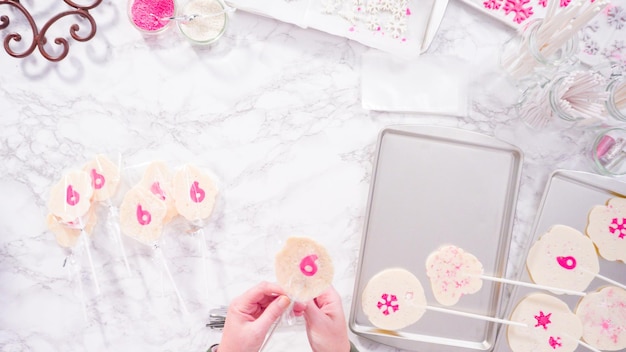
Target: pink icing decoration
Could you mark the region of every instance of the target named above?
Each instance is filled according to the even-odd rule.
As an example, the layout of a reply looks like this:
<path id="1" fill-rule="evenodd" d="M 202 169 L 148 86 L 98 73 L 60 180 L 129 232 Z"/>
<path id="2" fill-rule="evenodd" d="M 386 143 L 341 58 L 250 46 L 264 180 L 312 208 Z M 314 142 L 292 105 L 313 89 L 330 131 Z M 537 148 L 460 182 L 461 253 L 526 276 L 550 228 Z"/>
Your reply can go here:
<path id="1" fill-rule="evenodd" d="M 562 343 L 560 342 L 561 338 L 559 337 L 553 338 L 555 337 L 550 336 L 549 341 L 550 346 L 554 349 L 555 349 L 558 347 L 562 347 Z"/>
<path id="2" fill-rule="evenodd" d="M 613 218 L 611 223 L 609 226 L 609 230 L 612 234 L 617 235 L 619 239 L 624 239 L 626 235 L 626 218 L 622 218 L 621 221 L 617 218 Z"/>
<path id="3" fill-rule="evenodd" d="M 174 15 L 174 0 L 136 0 L 131 7 L 131 17 L 133 22 L 137 27 L 147 31 L 155 31 L 164 27 L 169 22 L 165 21 L 161 21 L 160 18 L 166 17 L 170 17 Z"/>
<path id="4" fill-rule="evenodd" d="M 531 0 L 506 0 L 506 2 L 503 9 L 506 16 L 511 12 L 515 13 L 515 17 L 514 17 L 513 21 L 519 24 L 534 14 L 532 6 L 525 7 Z"/>
<path id="5" fill-rule="evenodd" d="M 105 186 L 105 177 L 97 172 L 96 169 L 92 169 L 91 172 L 92 185 L 94 189 L 98 190 Z"/>
<path id="6" fill-rule="evenodd" d="M 194 181 L 189 191 L 191 200 L 196 203 L 200 203 L 204 200 L 205 196 L 205 191 L 201 188 L 200 187 L 198 182 Z"/>
<path id="7" fill-rule="evenodd" d="M 160 186 L 160 184 L 157 180 L 157 182 L 155 182 L 151 185 L 150 190 L 151 192 L 162 200 L 165 200 L 166 198 L 165 193 Z"/>
<path id="8" fill-rule="evenodd" d="M 571 256 L 564 257 L 559 255 L 556 259 L 559 265 L 564 268 L 568 270 L 572 270 L 576 268 L 577 262 L 575 258 Z"/>
<path id="9" fill-rule="evenodd" d="M 388 315 L 395 312 L 399 310 L 399 307 L 397 302 L 398 300 L 396 295 L 389 294 L 385 293 L 383 293 L 381 297 L 381 300 L 377 303 L 377 307 L 380 311 L 381 310 L 383 315 Z"/>
<path id="10" fill-rule="evenodd" d="M 136 210 L 136 214 L 137 220 L 140 225 L 149 225 L 151 222 L 151 216 L 150 212 L 143 210 L 141 204 L 138 204 Z"/>
<path id="11" fill-rule="evenodd" d="M 68 205 L 73 206 L 77 205 L 79 203 L 80 199 L 80 194 L 73 189 L 72 185 L 69 185 L 66 190 L 66 201 Z"/>
<path id="12" fill-rule="evenodd" d="M 312 255 L 307 256 L 301 260 L 300 265 L 300 269 L 303 275 L 307 276 L 311 276 L 315 275 L 318 269 L 316 263 L 315 265 L 315 260 L 317 260 L 318 256 L 314 254 Z"/>
<path id="13" fill-rule="evenodd" d="M 411 15 L 411 11 L 410 8 L 407 8 L 406 11 L 406 15 L 409 16 Z"/>
<path id="14" fill-rule="evenodd" d="M 547 330 L 547 325 L 551 323 L 550 319 L 551 315 L 551 313 L 549 313 L 546 315 L 545 316 L 543 311 L 541 311 L 540 310 L 539 315 L 535 315 L 534 317 L 537 321 L 537 324 L 534 326 L 537 327 L 541 326 L 545 329 L 543 330 Z"/>

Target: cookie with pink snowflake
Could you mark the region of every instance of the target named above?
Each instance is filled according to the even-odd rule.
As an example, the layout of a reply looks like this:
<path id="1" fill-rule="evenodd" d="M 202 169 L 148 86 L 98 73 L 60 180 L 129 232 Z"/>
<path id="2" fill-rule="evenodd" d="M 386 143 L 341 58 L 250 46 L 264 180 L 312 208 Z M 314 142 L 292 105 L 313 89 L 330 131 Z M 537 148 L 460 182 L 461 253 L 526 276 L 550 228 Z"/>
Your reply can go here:
<path id="1" fill-rule="evenodd" d="M 509 325 L 507 329 L 507 340 L 512 352 L 525 352 L 529 351 L 538 352 L 573 352 L 578 346 L 578 342 L 583 332 L 583 327 L 579 318 L 571 312 L 567 304 L 561 300 L 551 295 L 540 293 L 532 293 L 521 300 L 514 309 L 509 320 L 526 324 L 528 327 Z"/>
<path id="2" fill-rule="evenodd" d="M 600 205 L 593 207 L 589 214 L 586 232 L 596 246 L 600 255 L 606 259 L 612 261 L 618 261 L 626 262 L 626 199 L 616 197 L 608 200 L 607 205 Z"/>
<path id="3" fill-rule="evenodd" d="M 481 276 L 483 272 L 483 267 L 480 261 L 473 255 L 456 246 L 450 245 L 445 245 L 429 255 L 426 261 L 426 271 L 430 281 L 434 297 L 441 305 L 450 306 L 456 304 L 463 295 L 472 294 L 480 290 L 482 286 Z"/>
<path id="4" fill-rule="evenodd" d="M 288 294 L 292 299 L 303 302 L 310 300 L 318 296 L 322 293 L 331 285 L 334 274 L 334 269 L 331 258 L 326 249 L 320 244 L 310 238 L 302 237 L 289 237 L 282 249 L 275 255 L 275 270 L 278 283 Z"/>
<path id="5" fill-rule="evenodd" d="M 528 253 L 526 264 L 531 279 L 537 284 L 576 291 L 585 291 L 600 269 L 598 257 L 593 242 L 579 231 L 571 227 L 563 225 L 554 225 L 533 244 Z M 558 295 L 563 292 L 553 292 Z"/>
<path id="6" fill-rule="evenodd" d="M 626 348 L 626 290 L 613 286 L 607 286 L 596 292 L 590 293 L 581 299 L 576 308 L 576 314 L 583 324 L 583 340 L 595 348 L 605 351 L 614 351 Z"/>
<path id="7" fill-rule="evenodd" d="M 417 322 L 422 316 L 426 309 L 426 299 L 423 288 L 418 278 L 414 276 L 411 272 L 401 268 L 391 268 L 382 271 L 373 276 L 366 285 L 362 293 L 361 304 L 363 311 L 373 325 L 384 330 L 398 330 Z"/>

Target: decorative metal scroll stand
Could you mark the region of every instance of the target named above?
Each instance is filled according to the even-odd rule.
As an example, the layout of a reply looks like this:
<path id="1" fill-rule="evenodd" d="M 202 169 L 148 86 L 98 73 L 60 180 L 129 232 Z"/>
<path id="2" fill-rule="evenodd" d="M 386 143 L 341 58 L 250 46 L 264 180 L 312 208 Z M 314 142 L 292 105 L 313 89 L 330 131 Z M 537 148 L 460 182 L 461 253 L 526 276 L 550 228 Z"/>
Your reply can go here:
<path id="1" fill-rule="evenodd" d="M 8 5 L 15 8 L 21 12 L 30 25 L 33 36 L 33 40 L 29 47 L 23 51 L 16 51 L 11 46 L 12 42 L 20 42 L 23 36 L 19 33 L 11 33 L 6 36 L 3 43 L 5 51 L 10 55 L 17 58 L 23 58 L 29 56 L 37 49 L 45 59 L 54 62 L 60 61 L 66 57 L 69 51 L 69 43 L 67 39 L 62 37 L 58 37 L 53 40 L 55 44 L 62 46 L 61 54 L 52 54 L 46 51 L 46 44 L 48 41 L 46 35 L 49 28 L 55 23 L 64 17 L 73 16 L 78 16 L 89 21 L 90 31 L 84 36 L 79 34 L 80 26 L 77 24 L 72 24 L 69 29 L 70 37 L 79 42 L 84 42 L 88 41 L 94 37 L 96 32 L 96 23 L 89 11 L 98 6 L 103 0 L 96 0 L 92 5 L 80 5 L 75 3 L 71 0 L 62 0 L 72 8 L 57 14 L 49 20 L 39 29 L 33 17 L 30 13 L 20 2 L 20 0 L 0 0 L 0 6 L 4 5 Z M 8 28 L 11 22 L 8 16 L 2 15 L 0 18 L 0 31 Z"/>

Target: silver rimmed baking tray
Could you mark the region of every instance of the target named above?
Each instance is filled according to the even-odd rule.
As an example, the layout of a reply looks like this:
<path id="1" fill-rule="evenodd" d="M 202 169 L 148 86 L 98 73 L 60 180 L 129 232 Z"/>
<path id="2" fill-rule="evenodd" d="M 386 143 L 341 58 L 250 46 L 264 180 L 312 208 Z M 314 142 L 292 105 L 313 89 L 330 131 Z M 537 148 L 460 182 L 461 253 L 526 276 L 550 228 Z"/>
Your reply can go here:
<path id="1" fill-rule="evenodd" d="M 604 205 L 611 197 L 626 197 L 626 184 L 615 179 L 585 172 L 566 170 L 556 170 L 551 175 L 545 187 L 539 209 L 525 251 L 524 262 L 530 248 L 534 242 L 554 225 L 558 224 L 570 226 L 578 230 L 584 234 L 587 224 L 589 211 L 596 205 Z M 600 257 L 600 274 L 623 283 L 626 276 L 626 265 L 620 262 L 608 261 Z M 509 316 L 519 301 L 531 292 L 537 292 L 537 290 L 516 286 L 512 290 L 505 316 Z M 496 351 L 507 352 L 511 351 L 507 341 L 506 332 L 506 327 L 503 327 L 496 341 Z M 573 312 L 580 297 L 571 295 L 554 295 L 566 303 Z M 586 292 L 592 292 L 607 284 L 604 280 L 594 279 L 590 284 Z M 532 282 L 527 270 L 520 270 L 518 279 L 527 282 Z M 584 347 L 579 346 L 576 351 L 590 351 Z"/>
<path id="2" fill-rule="evenodd" d="M 486 275 L 501 277 L 505 271 L 520 180 L 523 157 L 522 152 L 516 147 L 490 136 L 454 128 L 413 125 L 409 126 L 393 126 L 383 129 L 379 136 L 356 277 L 349 326 L 354 333 L 380 343 L 408 350 L 431 351 L 491 351 L 495 342 L 497 324 L 475 319 L 431 311 L 427 311 L 416 323 L 398 331 L 388 332 L 379 330 L 370 323 L 361 307 L 361 294 L 369 279 L 381 270 L 398 266 L 410 271 L 420 280 L 425 289 L 428 305 L 440 306 L 433 297 L 425 268 L 425 262 L 428 255 L 444 244 L 456 245 L 475 255 L 483 264 Z M 495 317 L 503 310 L 502 285 L 484 281 L 482 289 L 477 293 L 465 296 L 450 309 Z"/>

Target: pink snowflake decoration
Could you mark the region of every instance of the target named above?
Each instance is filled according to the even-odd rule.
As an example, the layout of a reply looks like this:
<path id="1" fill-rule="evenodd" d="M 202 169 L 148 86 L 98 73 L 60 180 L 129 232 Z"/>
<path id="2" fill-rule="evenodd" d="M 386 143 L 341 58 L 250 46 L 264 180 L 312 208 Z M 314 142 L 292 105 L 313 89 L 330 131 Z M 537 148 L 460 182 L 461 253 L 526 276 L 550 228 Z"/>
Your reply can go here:
<path id="1" fill-rule="evenodd" d="M 539 0 L 538 3 L 541 6 L 545 8 L 546 6 L 547 8 L 547 0 Z M 555 1 L 557 0 L 552 0 Z"/>
<path id="2" fill-rule="evenodd" d="M 553 349 L 557 349 L 558 347 L 562 347 L 561 338 L 559 337 L 553 338 L 555 337 L 550 336 L 549 339 L 549 344 Z"/>
<path id="3" fill-rule="evenodd" d="M 377 308 L 382 311 L 383 315 L 388 315 L 393 312 L 399 311 L 399 307 L 397 302 L 398 300 L 396 295 L 392 295 L 385 293 L 381 295 L 381 299 L 377 304 Z"/>
<path id="4" fill-rule="evenodd" d="M 510 12 L 514 12 L 515 14 L 513 21 L 519 24 L 530 17 L 530 16 L 534 14 L 532 6 L 528 7 L 523 7 L 531 1 L 529 0 L 506 0 L 503 10 L 507 16 Z"/>
<path id="5" fill-rule="evenodd" d="M 572 0 L 560 0 L 560 6 L 562 7 L 564 7 L 568 6 L 571 1 Z"/>
<path id="6" fill-rule="evenodd" d="M 484 7 L 489 9 L 493 9 L 496 10 L 500 8 L 502 3 L 502 0 L 488 0 L 484 2 L 483 3 Z"/>
<path id="7" fill-rule="evenodd" d="M 611 223 L 609 226 L 609 231 L 613 234 L 617 235 L 620 239 L 624 239 L 626 236 L 626 219 L 622 218 L 620 222 L 618 218 L 613 218 Z"/>

